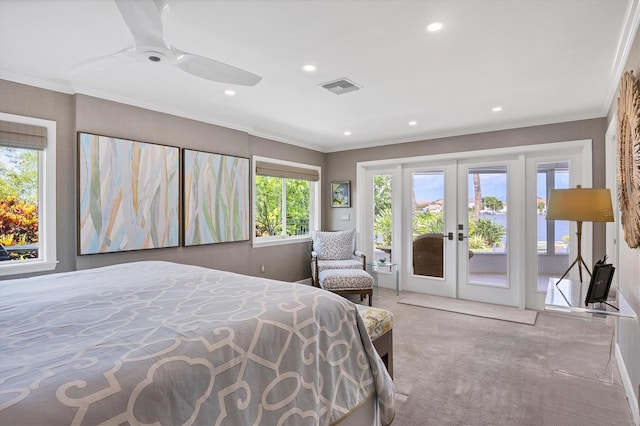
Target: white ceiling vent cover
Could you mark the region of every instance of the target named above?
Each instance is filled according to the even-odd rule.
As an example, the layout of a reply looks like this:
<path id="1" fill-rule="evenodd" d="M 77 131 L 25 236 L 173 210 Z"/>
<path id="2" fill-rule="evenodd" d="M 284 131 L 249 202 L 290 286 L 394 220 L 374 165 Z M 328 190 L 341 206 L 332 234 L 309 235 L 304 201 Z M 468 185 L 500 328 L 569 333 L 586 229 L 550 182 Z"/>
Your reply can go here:
<path id="1" fill-rule="evenodd" d="M 361 89 L 361 86 L 359 86 L 353 82 L 345 78 L 321 84 L 320 86 L 337 95 L 339 95 L 347 93 Z"/>

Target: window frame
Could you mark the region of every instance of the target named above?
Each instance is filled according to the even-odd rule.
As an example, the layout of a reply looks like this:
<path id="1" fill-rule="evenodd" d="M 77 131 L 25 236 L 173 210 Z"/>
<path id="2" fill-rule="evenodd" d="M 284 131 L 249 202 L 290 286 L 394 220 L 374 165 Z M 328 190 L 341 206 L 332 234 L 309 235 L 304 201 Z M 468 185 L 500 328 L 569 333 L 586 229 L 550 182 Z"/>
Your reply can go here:
<path id="1" fill-rule="evenodd" d="M 318 181 L 310 181 L 310 198 L 309 221 L 309 230 L 319 229 L 320 223 L 320 210 L 322 189 L 321 186 L 322 179 L 321 172 L 321 167 L 313 165 L 253 155 L 252 160 L 251 182 L 252 188 L 252 204 L 253 208 L 251 224 L 252 244 L 253 247 L 264 247 L 306 242 L 311 242 L 311 235 L 293 236 L 280 235 L 276 236 L 256 237 L 255 233 L 256 225 L 256 178 L 257 174 L 256 167 L 258 162 L 264 162 L 308 169 L 317 171 L 319 177 Z M 283 195 L 283 204 L 286 197 L 286 183 L 282 185 Z M 286 232 L 286 213 L 283 216 L 283 232 Z"/>
<path id="2" fill-rule="evenodd" d="M 47 147 L 38 153 L 38 229 L 39 235 L 37 259 L 14 260 L 0 263 L 0 276 L 4 276 L 55 270 L 58 263 L 56 247 L 56 132 L 57 126 L 55 121 L 4 113 L 0 112 L 0 120 L 45 127 L 47 131 Z"/>

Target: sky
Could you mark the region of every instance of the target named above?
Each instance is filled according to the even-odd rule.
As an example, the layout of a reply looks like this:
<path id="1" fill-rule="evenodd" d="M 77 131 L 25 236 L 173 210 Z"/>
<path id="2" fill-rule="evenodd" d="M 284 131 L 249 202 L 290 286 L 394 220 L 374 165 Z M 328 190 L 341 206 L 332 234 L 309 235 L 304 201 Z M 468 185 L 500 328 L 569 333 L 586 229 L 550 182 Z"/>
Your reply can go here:
<path id="1" fill-rule="evenodd" d="M 443 185 L 443 176 L 438 174 L 415 175 L 415 195 L 417 201 L 435 201 L 444 198 Z M 506 176 L 503 174 L 480 174 L 482 197 L 493 196 L 504 202 L 506 201 Z M 538 197 L 546 200 L 545 186 L 545 174 L 539 173 L 537 179 Z M 568 188 L 568 173 L 557 173 L 556 178 L 556 188 Z M 469 175 L 468 185 L 469 191 L 469 197 L 473 198 L 474 193 L 473 180 L 472 175 Z"/>

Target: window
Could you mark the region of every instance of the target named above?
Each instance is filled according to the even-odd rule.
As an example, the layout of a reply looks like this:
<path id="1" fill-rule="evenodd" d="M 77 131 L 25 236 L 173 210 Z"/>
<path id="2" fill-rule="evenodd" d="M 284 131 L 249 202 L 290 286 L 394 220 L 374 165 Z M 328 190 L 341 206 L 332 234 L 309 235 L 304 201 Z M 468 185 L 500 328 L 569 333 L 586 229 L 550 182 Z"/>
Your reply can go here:
<path id="1" fill-rule="evenodd" d="M 561 277 L 570 264 L 569 256 L 570 228 L 569 220 L 546 220 L 547 199 L 550 191 L 554 189 L 569 189 L 570 173 L 570 161 L 555 161 L 553 162 L 537 162 L 536 167 L 536 186 L 537 198 L 536 205 L 537 227 L 537 247 L 538 267 L 537 288 L 538 292 L 546 292 L 549 280 L 552 276 L 556 278 Z"/>
<path id="2" fill-rule="evenodd" d="M 373 175 L 373 225 L 374 235 L 373 239 L 374 245 L 374 260 L 378 261 L 383 259 L 392 262 L 392 226 L 393 222 L 392 199 L 392 175 L 384 173 L 377 173 Z"/>
<path id="3" fill-rule="evenodd" d="M 319 167 L 260 157 L 254 157 L 254 246 L 270 245 L 309 240 L 311 230 L 319 228 L 319 187 L 320 171 Z"/>
<path id="4" fill-rule="evenodd" d="M 0 113 L 0 243 L 4 248 L 0 253 L 0 276 L 51 270 L 55 269 L 56 262 L 55 219 L 55 141 L 56 126 L 55 122 L 10 114 Z"/>

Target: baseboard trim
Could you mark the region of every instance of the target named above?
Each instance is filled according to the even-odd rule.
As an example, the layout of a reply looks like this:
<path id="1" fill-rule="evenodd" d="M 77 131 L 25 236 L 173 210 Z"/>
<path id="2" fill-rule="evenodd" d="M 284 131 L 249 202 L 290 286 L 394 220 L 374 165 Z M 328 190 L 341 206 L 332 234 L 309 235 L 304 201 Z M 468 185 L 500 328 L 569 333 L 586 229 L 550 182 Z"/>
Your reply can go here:
<path id="1" fill-rule="evenodd" d="M 638 396 L 636 394 L 632 384 L 618 344 L 616 342 L 615 349 L 615 355 L 618 367 L 624 387 L 627 401 L 629 405 L 632 415 L 632 419 L 635 426 L 640 426 L 640 409 L 638 401 Z"/>

